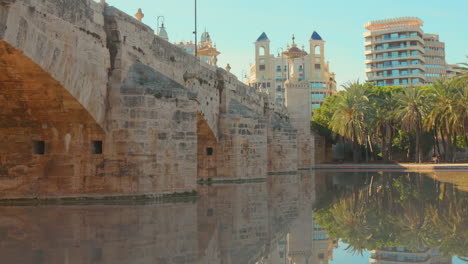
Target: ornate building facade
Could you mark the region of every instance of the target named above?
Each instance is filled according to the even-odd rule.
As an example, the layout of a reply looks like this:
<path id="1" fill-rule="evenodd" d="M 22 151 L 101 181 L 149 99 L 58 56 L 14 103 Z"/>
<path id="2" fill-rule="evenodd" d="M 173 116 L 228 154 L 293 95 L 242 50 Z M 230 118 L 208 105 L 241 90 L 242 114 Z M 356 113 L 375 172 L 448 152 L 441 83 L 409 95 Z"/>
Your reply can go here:
<path id="1" fill-rule="evenodd" d="M 197 55 L 200 59 L 200 60 L 205 62 L 213 66 L 217 66 L 217 56 L 221 54 L 216 48 L 216 44 L 212 41 L 211 37 L 206 30 L 202 34 L 200 39 L 197 45 L 198 49 L 197 50 Z M 181 42 L 173 44 L 183 49 L 186 52 L 190 54 L 195 55 L 195 45 L 192 41 L 186 42 L 181 41 Z M 164 40 L 169 41 L 169 37 L 163 22 L 161 26 L 158 30 L 158 36 Z"/>
<path id="2" fill-rule="evenodd" d="M 212 41 L 211 37 L 206 30 L 202 34 L 200 40 L 197 45 L 198 49 L 197 51 L 197 55 L 200 59 L 202 61 L 214 66 L 217 66 L 217 57 L 221 53 L 216 49 L 216 44 Z M 189 42 L 183 42 L 175 43 L 175 45 L 183 49 L 188 53 L 195 55 L 195 44 L 191 41 Z"/>
<path id="3" fill-rule="evenodd" d="M 279 48 L 276 53 L 270 49 L 270 41 L 266 33 L 262 33 L 255 43 L 255 64 L 251 65 L 250 70 L 250 75 L 246 82 L 254 87 L 272 95 L 280 102 L 286 103 L 286 83 L 292 79 L 305 85 L 309 88 L 310 106 L 312 110 L 320 106 L 327 97 L 336 93 L 336 87 L 335 74 L 330 71 L 330 63 L 326 62 L 325 51 L 325 42 L 318 33 L 314 31 L 309 40 L 309 54 L 304 49 L 304 47 L 300 48 L 296 45 L 294 36 L 291 46 L 288 45 L 287 49 Z"/>

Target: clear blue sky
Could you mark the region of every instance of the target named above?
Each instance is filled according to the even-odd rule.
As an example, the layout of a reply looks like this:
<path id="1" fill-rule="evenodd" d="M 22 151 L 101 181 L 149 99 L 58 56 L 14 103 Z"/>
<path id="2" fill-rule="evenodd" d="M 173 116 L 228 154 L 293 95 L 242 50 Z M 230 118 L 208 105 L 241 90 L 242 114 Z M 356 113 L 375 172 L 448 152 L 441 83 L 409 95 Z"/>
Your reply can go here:
<path id="1" fill-rule="evenodd" d="M 206 28 L 222 54 L 219 56 L 218 65 L 223 68 L 229 62 L 233 73 L 239 77 L 248 70 L 249 64 L 254 62 L 254 42 L 264 30 L 271 41 L 271 50 L 276 53 L 277 49 L 291 42 L 291 35 L 295 34 L 297 44 L 308 46 L 308 40 L 315 29 L 326 42 L 326 57 L 331 63 L 331 70 L 337 74 L 338 85 L 358 78 L 364 81 L 364 70 L 363 25 L 366 21 L 405 16 L 417 16 L 424 21 L 423 31 L 440 35 L 440 40 L 446 42 L 446 58 L 448 63 L 457 63 L 466 61 L 465 55 L 468 55 L 468 0 L 394 0 L 390 1 L 364 0 L 291 0 L 287 1 L 271 0 L 198 0 L 198 29 L 200 33 Z M 107 0 L 108 3 L 130 14 L 135 14 L 138 8 L 142 8 L 145 17 L 142 22 L 156 29 L 156 17 L 160 15 L 164 16 L 169 37 L 171 42 L 193 39 L 194 16 L 193 11 L 194 0 Z"/>

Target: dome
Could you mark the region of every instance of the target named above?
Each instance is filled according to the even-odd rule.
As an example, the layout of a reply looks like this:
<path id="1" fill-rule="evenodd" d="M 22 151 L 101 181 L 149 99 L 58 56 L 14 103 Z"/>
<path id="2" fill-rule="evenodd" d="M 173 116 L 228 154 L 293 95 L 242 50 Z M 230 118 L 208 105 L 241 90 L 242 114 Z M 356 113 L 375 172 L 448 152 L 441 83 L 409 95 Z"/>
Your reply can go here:
<path id="1" fill-rule="evenodd" d="M 201 42 L 205 42 L 206 41 L 211 40 L 211 38 L 208 32 L 206 31 L 202 33 L 201 38 Z"/>
<path id="2" fill-rule="evenodd" d="M 292 58 L 298 58 L 306 56 L 308 54 L 306 51 L 299 49 L 295 43 L 293 41 L 292 47 L 287 50 L 281 54 L 284 54 L 282 55 Z"/>
<path id="3" fill-rule="evenodd" d="M 315 31 L 313 31 L 313 33 L 311 37 L 312 40 L 322 40 L 321 36 Z"/>
<path id="4" fill-rule="evenodd" d="M 259 37 L 257 40 L 258 41 L 268 40 L 268 38 L 265 32 L 263 32 Z"/>
<path id="5" fill-rule="evenodd" d="M 165 25 L 162 25 L 159 30 L 158 35 L 158 36 L 167 41 L 169 40 L 167 31 L 166 30 L 164 26 Z"/>

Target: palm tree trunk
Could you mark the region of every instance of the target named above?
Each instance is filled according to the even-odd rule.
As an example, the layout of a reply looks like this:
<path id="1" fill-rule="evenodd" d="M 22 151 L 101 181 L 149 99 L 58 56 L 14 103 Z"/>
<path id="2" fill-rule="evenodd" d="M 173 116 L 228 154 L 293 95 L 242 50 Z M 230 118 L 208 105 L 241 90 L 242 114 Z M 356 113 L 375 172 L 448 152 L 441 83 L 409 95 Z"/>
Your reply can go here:
<path id="1" fill-rule="evenodd" d="M 394 131 L 392 127 L 389 125 L 388 124 L 389 136 L 387 143 L 388 141 L 387 153 L 388 157 L 388 161 L 392 160 L 393 158 L 393 151 L 392 147 L 393 141 L 393 135 Z"/>
<path id="2" fill-rule="evenodd" d="M 440 144 L 438 135 L 437 130 L 436 128 L 434 132 L 435 133 L 436 143 L 437 143 L 436 145 L 437 149 L 437 153 L 440 157 L 441 154 L 440 149 Z"/>
<path id="3" fill-rule="evenodd" d="M 354 125 L 352 125 L 353 135 L 353 161 L 354 163 L 358 163 L 360 160 L 359 145 L 356 132 Z"/>
<path id="4" fill-rule="evenodd" d="M 419 123 L 417 124 L 416 147 L 416 154 L 415 152 L 416 159 L 416 163 L 420 163 L 422 162 L 421 151 L 421 142 L 422 132 L 421 123 Z"/>
<path id="5" fill-rule="evenodd" d="M 451 158 L 451 162 L 454 163 L 455 163 L 456 159 L 457 143 L 457 133 L 455 132 L 453 136 L 453 140 Z"/>
<path id="6" fill-rule="evenodd" d="M 370 136 L 369 134 L 368 136 L 368 140 L 370 149 L 372 156 L 372 160 L 376 161 L 377 159 L 377 157 L 373 146 L 373 142 L 371 137 Z"/>
<path id="7" fill-rule="evenodd" d="M 448 151 L 448 144 L 446 140 L 445 139 L 445 134 L 443 128 L 440 132 L 442 141 L 442 143 L 444 150 L 444 159 L 447 159 L 448 153 L 447 155 Z"/>
<path id="8" fill-rule="evenodd" d="M 386 141 L 387 137 L 387 134 L 386 125 L 384 125 L 382 131 L 382 155 L 384 162 L 388 162 L 387 145 Z"/>

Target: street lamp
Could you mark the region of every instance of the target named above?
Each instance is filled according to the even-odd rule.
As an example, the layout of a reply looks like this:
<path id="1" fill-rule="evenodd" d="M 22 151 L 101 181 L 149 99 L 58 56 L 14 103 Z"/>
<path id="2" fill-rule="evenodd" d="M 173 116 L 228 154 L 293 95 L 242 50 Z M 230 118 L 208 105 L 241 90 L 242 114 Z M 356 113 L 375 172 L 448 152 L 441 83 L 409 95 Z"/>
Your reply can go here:
<path id="1" fill-rule="evenodd" d="M 195 57 L 198 58 L 198 54 L 197 39 L 197 0 L 194 1 L 195 13 L 195 29 L 193 33 L 194 33 L 195 37 Z"/>
<path id="2" fill-rule="evenodd" d="M 277 48 L 278 56 L 281 56 L 281 70 L 280 68 L 281 76 L 281 83 L 282 83 L 281 87 L 281 91 L 282 95 L 283 95 L 283 92 L 285 88 L 284 87 L 284 73 L 283 75 L 284 71 L 284 58 L 282 52 L 283 54 L 284 50 L 282 47 Z M 284 96 L 281 97 L 285 98 L 284 97 Z M 280 52 L 281 49 L 281 54 Z"/>

